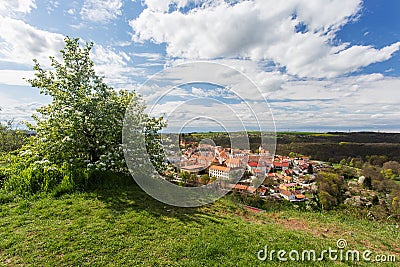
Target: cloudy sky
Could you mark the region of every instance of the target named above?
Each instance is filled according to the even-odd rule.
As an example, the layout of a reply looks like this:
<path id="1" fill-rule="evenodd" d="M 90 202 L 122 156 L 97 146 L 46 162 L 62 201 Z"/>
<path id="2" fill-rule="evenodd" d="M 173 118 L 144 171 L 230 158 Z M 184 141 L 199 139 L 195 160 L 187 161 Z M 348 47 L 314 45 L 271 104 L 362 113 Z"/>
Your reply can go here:
<path id="1" fill-rule="evenodd" d="M 0 0 L 0 120 L 28 120 L 37 107 L 49 102 L 48 98 L 40 95 L 38 89 L 29 87 L 23 79 L 32 76 L 32 59 L 36 58 L 45 66 L 49 65 L 48 55 L 57 56 L 66 35 L 95 43 L 92 55 L 98 73 L 104 75 L 107 82 L 116 88 L 137 89 L 157 114 L 173 114 L 175 119 L 191 123 L 196 116 L 203 116 L 216 125 L 224 118 L 210 116 L 216 114 L 225 118 L 224 126 L 229 127 L 238 122 L 231 119 L 233 113 L 240 120 L 253 120 L 244 106 L 250 109 L 261 122 L 273 117 L 278 130 L 317 131 L 346 130 L 400 131 L 400 15 L 400 2 L 396 0 L 345 0 L 287 0 L 283 1 L 261 0 L 86 0 L 78 1 L 34 0 Z M 177 71 L 158 73 L 168 68 L 192 61 L 208 62 L 223 67 L 213 70 L 203 66 L 188 68 L 177 67 Z M 256 89 L 237 78 L 239 73 L 253 82 Z M 213 73 L 213 77 L 195 77 L 200 72 Z M 172 83 L 153 82 L 140 86 L 151 78 L 158 81 L 168 80 Z M 191 81 L 210 81 L 214 81 L 213 85 Z M 213 100 L 195 101 L 195 97 Z M 207 130 L 206 123 L 203 119 L 203 129 Z M 173 91 L 164 88 L 173 86 Z"/>

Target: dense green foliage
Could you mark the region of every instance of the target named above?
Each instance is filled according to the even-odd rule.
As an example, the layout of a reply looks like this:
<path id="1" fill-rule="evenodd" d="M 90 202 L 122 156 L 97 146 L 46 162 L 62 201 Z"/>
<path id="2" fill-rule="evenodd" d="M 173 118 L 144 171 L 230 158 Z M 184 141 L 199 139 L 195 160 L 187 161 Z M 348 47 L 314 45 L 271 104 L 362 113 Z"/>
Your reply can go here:
<path id="1" fill-rule="evenodd" d="M 93 62 L 90 57 L 91 44 L 86 44 L 85 48 L 80 47 L 78 39 L 67 39 L 65 48 L 61 51 L 63 59 L 62 63 L 58 62 L 53 58 L 51 58 L 54 71 L 46 71 L 35 61 L 36 78 L 29 80 L 33 87 L 38 87 L 41 93 L 52 96 L 52 103 L 37 109 L 41 116 L 34 116 L 37 125 L 33 127 L 37 131 L 37 136 L 31 145 L 38 156 L 58 165 L 68 162 L 75 168 L 88 168 L 92 167 L 105 170 L 111 168 L 116 171 L 122 171 L 124 167 L 122 159 L 121 139 L 122 125 L 126 110 L 131 100 L 137 102 L 138 112 L 143 112 L 144 108 L 136 94 L 121 90 L 115 90 L 104 83 L 102 78 L 95 74 Z"/>
<path id="2" fill-rule="evenodd" d="M 0 146 L 0 154 L 3 153 L 7 153 L 13 151 L 22 147 L 22 146 L 26 141 L 26 131 L 22 131 L 17 129 L 13 129 L 13 126 L 14 122 L 12 121 L 8 121 L 7 123 L 3 124 L 0 123 L 0 139 L 1 137 Z"/>
<path id="3" fill-rule="evenodd" d="M 323 210 L 329 210 L 339 205 L 343 201 L 344 185 L 344 181 L 337 174 L 324 172 L 320 172 L 317 176 L 317 180 L 316 178 L 318 189 L 318 195 L 317 193 L 319 203 L 320 203 Z"/>

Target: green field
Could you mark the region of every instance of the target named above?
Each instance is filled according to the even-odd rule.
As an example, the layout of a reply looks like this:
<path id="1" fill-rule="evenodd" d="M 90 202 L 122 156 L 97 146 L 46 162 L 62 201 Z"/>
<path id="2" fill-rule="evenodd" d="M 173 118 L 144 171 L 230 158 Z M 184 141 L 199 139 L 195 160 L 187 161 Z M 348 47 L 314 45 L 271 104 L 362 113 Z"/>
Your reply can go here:
<path id="1" fill-rule="evenodd" d="M 337 135 L 328 133 L 310 132 L 277 132 L 278 135 L 300 135 L 307 136 L 326 137 L 339 136 Z"/>
<path id="2" fill-rule="evenodd" d="M 347 240 L 349 249 L 370 250 L 375 253 L 394 254 L 400 261 L 399 229 L 390 224 L 361 220 L 335 212 L 322 214 L 292 210 L 277 212 L 256 213 L 247 210 L 234 200 L 233 196 L 227 196 L 213 204 L 198 208 L 178 208 L 165 205 L 148 196 L 131 181 L 127 181 L 105 185 L 85 192 L 79 192 L 57 197 L 47 194 L 28 199 L 13 200 L 9 202 L 2 198 L 4 203 L 0 205 L 0 224 L 1 228 L 0 251 L 0 263 L 10 266 L 30 265 L 37 266 L 134 266 L 138 265 L 149 266 L 258 266 L 262 263 L 257 258 L 257 252 L 268 245 L 271 250 L 305 250 L 313 249 L 319 252 L 330 247 L 336 248 L 336 239 L 343 238 Z M 354 262 L 302 262 L 280 263 L 276 260 L 272 262 L 266 260 L 265 265 L 279 266 L 353 266 Z M 370 263 L 361 262 L 358 266 L 375 266 Z"/>
<path id="3" fill-rule="evenodd" d="M 281 135 L 296 135 L 309 136 L 320 136 L 327 137 L 338 136 L 338 134 L 325 133 L 319 132 L 309 132 L 285 131 L 278 131 L 280 132 L 276 132 L 276 134 Z M 214 135 L 223 134 L 227 134 L 223 132 L 196 132 L 194 133 L 190 133 L 191 135 L 196 136 L 205 136 L 210 135 L 210 136 Z M 257 131 L 255 131 L 249 130 L 245 132 L 248 134 L 258 134 L 261 132 Z"/>

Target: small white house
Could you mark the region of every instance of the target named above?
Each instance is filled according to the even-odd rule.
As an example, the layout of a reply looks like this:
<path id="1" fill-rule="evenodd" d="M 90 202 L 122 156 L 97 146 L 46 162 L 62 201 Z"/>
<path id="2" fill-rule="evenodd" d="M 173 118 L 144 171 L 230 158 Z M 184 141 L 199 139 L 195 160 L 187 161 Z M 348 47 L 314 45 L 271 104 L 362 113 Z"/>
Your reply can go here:
<path id="1" fill-rule="evenodd" d="M 286 190 L 281 190 L 280 193 L 281 197 L 282 197 L 287 200 L 290 201 L 292 201 L 296 199 L 296 197 L 294 193 L 290 191 Z"/>

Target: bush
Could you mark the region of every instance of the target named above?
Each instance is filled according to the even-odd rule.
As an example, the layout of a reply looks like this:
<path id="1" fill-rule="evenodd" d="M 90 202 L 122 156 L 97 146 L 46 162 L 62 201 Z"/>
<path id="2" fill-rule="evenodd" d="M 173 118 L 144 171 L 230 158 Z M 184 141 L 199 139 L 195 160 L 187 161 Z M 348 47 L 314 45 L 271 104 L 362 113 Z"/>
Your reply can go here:
<path id="1" fill-rule="evenodd" d="M 55 167 L 45 167 L 40 164 L 36 163 L 31 165 L 27 168 L 19 172 L 11 173 L 10 177 L 5 181 L 4 188 L 7 191 L 14 191 L 19 194 L 33 194 L 39 191 L 48 191 L 54 187 L 58 183 L 62 180 L 62 173 Z"/>
<path id="2" fill-rule="evenodd" d="M 6 171 L 5 169 L 0 167 L 0 188 L 2 188 L 5 180 L 7 176 Z"/>
<path id="3" fill-rule="evenodd" d="M 36 193 L 40 191 L 46 192 L 50 192 L 56 188 L 62 191 L 67 191 L 71 189 L 82 189 L 87 186 L 87 182 L 90 176 L 90 172 L 85 169 L 74 168 L 73 166 L 65 163 L 61 166 L 50 163 L 47 159 L 34 161 L 34 155 L 14 154 L 16 153 L 7 155 L 5 166 L 0 167 L 0 179 L 2 183 L 2 190 L 5 192 L 12 192 L 24 196 Z"/>
<path id="4" fill-rule="evenodd" d="M 0 134 L 1 138 L 0 145 L 0 153 L 6 153 L 21 148 L 24 143 L 25 145 L 27 138 L 25 132 L 20 130 L 14 129 L 13 124 L 14 126 L 14 121 L 9 121 L 5 124 L 0 123 Z"/>

